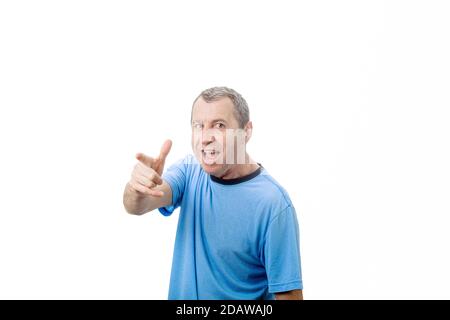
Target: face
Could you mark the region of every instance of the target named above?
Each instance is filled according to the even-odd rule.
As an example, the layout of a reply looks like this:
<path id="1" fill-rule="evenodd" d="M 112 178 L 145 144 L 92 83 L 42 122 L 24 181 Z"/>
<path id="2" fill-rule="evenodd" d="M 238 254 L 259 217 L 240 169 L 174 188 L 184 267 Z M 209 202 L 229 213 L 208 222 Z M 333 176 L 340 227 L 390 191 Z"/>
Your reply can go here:
<path id="1" fill-rule="evenodd" d="M 245 146 L 248 139 L 246 139 L 246 133 L 251 125 L 250 121 L 244 130 L 239 128 L 239 125 L 234 115 L 234 106 L 232 102 L 229 98 L 224 98 L 216 101 L 206 102 L 201 96 L 194 104 L 192 112 L 192 147 L 197 160 L 201 163 L 202 167 L 206 172 L 215 176 L 221 177 L 234 168 L 238 164 L 245 163 Z"/>

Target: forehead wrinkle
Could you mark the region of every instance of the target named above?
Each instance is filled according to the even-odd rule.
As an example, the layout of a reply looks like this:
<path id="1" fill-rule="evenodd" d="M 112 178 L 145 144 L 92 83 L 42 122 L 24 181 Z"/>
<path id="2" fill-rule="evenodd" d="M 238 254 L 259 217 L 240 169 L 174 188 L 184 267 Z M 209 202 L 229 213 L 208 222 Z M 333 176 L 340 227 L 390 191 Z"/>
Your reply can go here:
<path id="1" fill-rule="evenodd" d="M 192 122 L 213 123 L 213 122 L 221 120 L 225 122 L 230 125 L 233 125 L 235 119 L 234 108 L 231 101 L 223 100 L 218 101 L 206 102 L 202 100 L 198 100 L 193 106 L 192 115 Z"/>

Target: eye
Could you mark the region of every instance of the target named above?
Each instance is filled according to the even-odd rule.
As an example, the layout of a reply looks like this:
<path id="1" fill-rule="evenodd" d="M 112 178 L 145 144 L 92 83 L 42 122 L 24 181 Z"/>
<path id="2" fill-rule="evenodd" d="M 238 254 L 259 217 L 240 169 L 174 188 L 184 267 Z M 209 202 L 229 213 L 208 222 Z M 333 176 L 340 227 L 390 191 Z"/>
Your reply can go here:
<path id="1" fill-rule="evenodd" d="M 192 126 L 194 129 L 201 129 L 202 128 L 202 124 L 200 123 L 193 123 Z"/>
<path id="2" fill-rule="evenodd" d="M 222 123 L 216 123 L 215 126 L 215 128 L 221 129 L 225 128 L 225 125 Z"/>

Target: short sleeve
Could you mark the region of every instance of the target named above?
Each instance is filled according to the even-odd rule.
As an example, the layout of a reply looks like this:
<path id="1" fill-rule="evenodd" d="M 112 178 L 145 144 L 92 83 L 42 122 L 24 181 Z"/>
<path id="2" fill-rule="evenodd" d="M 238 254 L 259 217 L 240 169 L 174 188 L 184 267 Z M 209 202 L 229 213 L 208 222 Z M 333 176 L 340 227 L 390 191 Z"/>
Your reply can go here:
<path id="1" fill-rule="evenodd" d="M 301 270 L 301 264 L 299 240 L 299 228 L 296 213 L 294 207 L 290 205 L 276 216 L 270 223 L 266 235 L 264 244 L 263 257 L 267 275 L 269 288 L 269 293 L 283 292 L 298 289 L 303 289 Z"/>
<path id="2" fill-rule="evenodd" d="M 186 159 L 181 159 L 170 166 L 164 174 L 163 173 L 162 179 L 168 183 L 172 191 L 172 201 L 171 205 L 164 207 L 159 208 L 160 213 L 165 216 L 169 216 L 180 206 L 183 196 L 185 188 L 186 182 Z"/>

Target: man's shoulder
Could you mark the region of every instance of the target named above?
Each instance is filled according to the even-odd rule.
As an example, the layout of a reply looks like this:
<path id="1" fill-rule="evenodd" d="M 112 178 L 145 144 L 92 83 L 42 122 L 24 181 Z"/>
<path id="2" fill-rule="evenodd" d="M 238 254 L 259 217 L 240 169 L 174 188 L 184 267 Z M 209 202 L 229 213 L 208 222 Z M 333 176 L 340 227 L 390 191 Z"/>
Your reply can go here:
<path id="1" fill-rule="evenodd" d="M 292 205 L 289 195 L 285 188 L 274 178 L 270 174 L 266 169 L 262 169 L 260 176 L 259 174 L 260 188 L 263 192 L 259 194 L 268 202 L 276 203 L 282 206 L 287 206 Z"/>
<path id="2" fill-rule="evenodd" d="M 196 169 L 200 166 L 197 160 L 194 155 L 190 154 L 188 154 L 181 158 L 180 158 L 174 162 L 169 166 L 169 169 L 175 168 L 179 168 L 183 171 L 192 171 L 192 169 Z"/>

